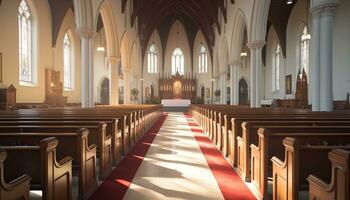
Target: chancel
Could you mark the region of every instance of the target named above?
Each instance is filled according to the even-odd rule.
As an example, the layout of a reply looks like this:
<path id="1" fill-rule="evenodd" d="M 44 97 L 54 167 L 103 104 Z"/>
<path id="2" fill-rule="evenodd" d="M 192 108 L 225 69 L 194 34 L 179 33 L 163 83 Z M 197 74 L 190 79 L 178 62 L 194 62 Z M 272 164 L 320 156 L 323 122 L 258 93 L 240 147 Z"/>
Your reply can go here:
<path id="1" fill-rule="evenodd" d="M 0 0 L 0 200 L 164 200 L 180 199 L 189 200 L 222 200 L 226 199 L 249 200 L 350 200 L 350 0 L 97 0 Z"/>

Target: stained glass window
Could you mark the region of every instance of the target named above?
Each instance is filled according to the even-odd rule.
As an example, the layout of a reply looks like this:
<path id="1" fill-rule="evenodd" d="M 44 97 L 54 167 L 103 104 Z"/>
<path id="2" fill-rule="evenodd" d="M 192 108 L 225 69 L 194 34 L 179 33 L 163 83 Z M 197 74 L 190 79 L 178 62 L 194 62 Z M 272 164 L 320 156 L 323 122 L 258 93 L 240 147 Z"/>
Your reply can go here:
<path id="1" fill-rule="evenodd" d="M 202 45 L 200 49 L 199 56 L 199 71 L 200 75 L 202 73 L 207 73 L 208 71 L 207 55 L 207 53 L 206 48 Z"/>
<path id="2" fill-rule="evenodd" d="M 300 55 L 301 55 L 300 59 L 301 65 L 301 69 L 304 69 L 307 75 L 309 75 L 309 55 L 310 41 L 311 37 L 308 31 L 308 29 L 306 25 L 303 30 L 303 33 L 301 39 L 301 50 Z"/>
<path id="3" fill-rule="evenodd" d="M 281 53 L 281 49 L 279 44 L 278 44 L 274 55 L 274 59 L 273 72 L 273 91 L 278 91 L 280 88 L 280 65 Z"/>
<path id="4" fill-rule="evenodd" d="M 176 48 L 173 53 L 172 58 L 172 74 L 180 73 L 178 74 L 182 75 L 184 74 L 184 56 L 183 52 L 180 48 Z"/>
<path id="5" fill-rule="evenodd" d="M 31 14 L 26 1 L 25 0 L 21 0 L 19 7 L 18 19 L 19 29 L 19 66 L 20 82 L 22 82 L 32 84 L 34 83 L 33 72 L 34 71 L 33 66 L 33 61 L 32 56 L 33 58 L 32 49 L 33 47 L 32 28 Z"/>
<path id="6" fill-rule="evenodd" d="M 149 49 L 148 56 L 148 73 L 155 74 L 157 73 L 158 63 L 157 64 L 158 59 L 156 46 L 153 44 L 152 44 Z"/>
<path id="7" fill-rule="evenodd" d="M 65 33 L 63 43 L 64 62 L 64 88 L 67 90 L 72 90 L 73 88 L 73 75 L 72 62 L 72 58 L 71 43 L 67 33 Z"/>

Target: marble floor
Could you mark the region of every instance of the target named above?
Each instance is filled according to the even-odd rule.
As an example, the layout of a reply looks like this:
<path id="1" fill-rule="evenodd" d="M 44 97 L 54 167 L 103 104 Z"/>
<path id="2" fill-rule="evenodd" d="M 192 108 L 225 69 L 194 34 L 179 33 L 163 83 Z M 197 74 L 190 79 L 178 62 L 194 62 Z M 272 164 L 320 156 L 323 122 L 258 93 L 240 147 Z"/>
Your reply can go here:
<path id="1" fill-rule="evenodd" d="M 131 184 L 124 197 L 124 200 L 132 200 L 141 199 L 143 200 L 168 199 L 213 200 L 217 200 L 224 199 L 219 187 L 195 138 L 185 118 L 183 113 L 169 113 L 167 118 L 151 146 L 139 168 Z"/>

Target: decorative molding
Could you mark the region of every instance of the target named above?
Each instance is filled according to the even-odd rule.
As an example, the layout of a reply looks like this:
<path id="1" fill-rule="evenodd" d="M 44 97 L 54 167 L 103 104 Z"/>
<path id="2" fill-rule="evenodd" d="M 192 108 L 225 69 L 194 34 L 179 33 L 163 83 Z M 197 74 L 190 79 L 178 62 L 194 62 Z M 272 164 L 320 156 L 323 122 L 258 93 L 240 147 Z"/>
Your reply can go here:
<path id="1" fill-rule="evenodd" d="M 339 1 L 337 0 L 328 0 L 320 2 L 321 1 L 313 0 L 312 3 L 311 7 L 310 9 L 314 17 L 329 16 L 334 16 L 338 7 L 339 3 Z"/>
<path id="2" fill-rule="evenodd" d="M 255 41 L 248 43 L 248 47 L 252 50 L 263 50 L 261 49 L 265 46 L 266 42 L 262 40 L 257 40 L 259 41 Z"/>
<path id="3" fill-rule="evenodd" d="M 79 33 L 80 37 L 92 39 L 93 38 L 97 35 L 97 32 L 95 30 L 87 28 L 77 28 L 76 31 L 78 35 Z"/>

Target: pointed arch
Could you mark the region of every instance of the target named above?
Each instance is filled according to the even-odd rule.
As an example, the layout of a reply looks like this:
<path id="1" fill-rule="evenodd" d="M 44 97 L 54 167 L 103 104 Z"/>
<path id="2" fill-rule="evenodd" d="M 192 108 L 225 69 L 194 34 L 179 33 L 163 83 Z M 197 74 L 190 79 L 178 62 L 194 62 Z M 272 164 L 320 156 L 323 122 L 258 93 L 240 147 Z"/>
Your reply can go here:
<path id="1" fill-rule="evenodd" d="M 123 71 L 125 69 L 129 69 L 130 67 L 129 52 L 129 48 L 127 32 L 124 32 L 124 33 L 121 40 L 120 52 L 120 56 L 122 64 Z"/>
<path id="2" fill-rule="evenodd" d="M 104 1 L 101 5 L 99 12 L 101 16 L 105 31 L 106 42 L 107 50 L 107 56 L 110 57 L 117 57 L 119 50 L 118 31 L 114 17 L 114 15 L 111 3 L 108 1 Z"/>
<path id="3" fill-rule="evenodd" d="M 223 72 L 227 70 L 227 67 L 229 63 L 229 52 L 228 45 L 226 37 L 223 37 L 221 44 L 221 49 L 220 54 L 221 56 L 219 60 L 219 64 L 220 66 L 219 65 L 220 72 Z"/>
<path id="4" fill-rule="evenodd" d="M 231 37 L 230 56 L 230 62 L 233 63 L 240 60 L 241 48 L 244 41 L 244 34 L 248 32 L 247 22 L 246 17 L 244 13 L 241 9 L 238 9 L 236 15 L 234 19 L 234 26 L 233 31 L 231 36 L 232 38 Z"/>

